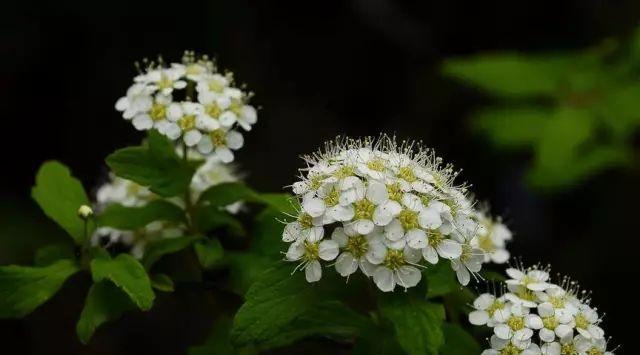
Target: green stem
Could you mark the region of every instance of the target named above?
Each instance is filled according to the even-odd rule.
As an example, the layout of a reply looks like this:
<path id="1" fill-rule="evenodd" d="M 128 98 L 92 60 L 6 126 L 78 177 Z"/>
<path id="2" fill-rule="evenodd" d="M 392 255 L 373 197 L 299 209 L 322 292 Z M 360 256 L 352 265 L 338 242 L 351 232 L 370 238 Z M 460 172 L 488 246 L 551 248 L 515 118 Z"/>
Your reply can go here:
<path id="1" fill-rule="evenodd" d="M 190 185 L 186 191 L 184 196 L 185 204 L 185 209 L 187 224 L 187 230 L 194 235 L 198 233 L 194 225 L 194 209 L 193 202 L 191 196 L 191 190 Z M 186 165 L 188 163 L 188 149 L 187 145 L 183 142 L 182 146 L 183 154 L 183 159 Z"/>

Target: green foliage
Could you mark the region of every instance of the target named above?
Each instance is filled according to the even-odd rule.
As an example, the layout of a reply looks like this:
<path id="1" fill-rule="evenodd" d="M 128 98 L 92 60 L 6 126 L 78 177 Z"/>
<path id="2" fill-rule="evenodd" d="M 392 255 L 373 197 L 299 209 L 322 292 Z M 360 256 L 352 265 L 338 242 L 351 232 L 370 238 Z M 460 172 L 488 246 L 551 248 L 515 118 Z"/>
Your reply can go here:
<path id="1" fill-rule="evenodd" d="M 217 206 L 200 206 L 195 212 L 194 219 L 194 223 L 200 231 L 209 231 L 220 228 L 226 228 L 232 235 L 242 236 L 246 235 L 246 231 L 243 225 L 238 220 L 223 209 Z"/>
<path id="2" fill-rule="evenodd" d="M 152 201 L 141 207 L 126 207 L 119 204 L 110 204 L 97 218 L 99 226 L 107 226 L 122 230 L 133 230 L 141 228 L 154 221 L 163 221 L 181 223 L 185 222 L 184 212 L 180 207 L 170 202 L 163 200 Z"/>
<path id="3" fill-rule="evenodd" d="M 322 284 L 308 284 L 301 273 L 291 274 L 291 264 L 280 263 L 265 271 L 251 287 L 245 296 L 245 302 L 237 312 L 230 335 L 233 343 L 240 346 L 268 344 L 300 315 L 316 306 L 322 301 L 328 301 L 327 293 Z"/>
<path id="4" fill-rule="evenodd" d="M 126 254 L 121 254 L 114 258 L 101 257 L 91 260 L 91 270 L 94 282 L 99 282 L 103 280 L 109 280 L 128 295 L 131 300 L 142 310 L 148 310 L 152 307 L 155 296 L 152 289 L 150 280 L 143 266 L 134 258 L 130 255 Z"/>
<path id="5" fill-rule="evenodd" d="M 224 255 L 224 250 L 219 240 L 215 239 L 203 239 L 194 244 L 194 249 L 195 251 L 201 266 L 205 269 L 210 269 L 218 265 L 222 259 Z"/>
<path id="6" fill-rule="evenodd" d="M 432 298 L 442 296 L 450 293 L 460 288 L 461 287 L 457 280 L 454 272 L 449 264 L 445 262 L 441 262 L 426 269 L 424 273 L 427 284 L 427 297 Z"/>
<path id="7" fill-rule="evenodd" d="M 94 284 L 90 289 L 85 302 L 85 305 L 81 313 L 80 318 L 76 326 L 76 331 L 80 341 L 84 344 L 88 343 L 90 339 L 98 327 L 106 322 L 117 319 L 126 311 L 135 309 L 135 305 L 126 294 L 112 283 L 108 281 L 102 281 Z"/>
<path id="8" fill-rule="evenodd" d="M 190 355 L 253 355 L 258 352 L 251 348 L 234 348 L 229 339 L 229 334 L 232 324 L 232 320 L 225 316 L 216 319 L 212 332 L 205 343 L 203 345 L 191 347 L 188 353 Z"/>
<path id="9" fill-rule="evenodd" d="M 430 303 L 425 300 L 409 297 L 409 295 L 395 294 L 388 296 L 381 299 L 380 309 L 382 316 L 392 323 L 395 332 L 396 340 L 407 354 L 412 355 L 424 354 L 433 355 L 437 355 L 440 348 L 444 343 L 444 336 L 441 326 L 445 316 L 444 309 L 441 304 Z"/>
<path id="10" fill-rule="evenodd" d="M 154 274 L 150 276 L 151 282 L 153 288 L 159 291 L 166 292 L 174 292 L 175 288 L 173 280 L 166 274 Z"/>
<path id="11" fill-rule="evenodd" d="M 148 186 L 152 192 L 165 197 L 170 197 L 185 194 L 190 184 L 193 175 L 200 162 L 186 162 L 177 155 L 173 144 L 165 137 L 155 131 L 150 131 L 147 146 L 131 147 L 118 150 L 107 157 L 106 163 L 116 175 L 133 181 L 144 186 Z"/>
<path id="12" fill-rule="evenodd" d="M 36 179 L 36 185 L 32 188 L 31 195 L 41 208 L 45 214 L 63 228 L 73 239 L 77 245 L 81 245 L 84 241 L 85 233 L 90 234 L 92 231 L 92 223 L 89 223 L 88 230 L 85 232 L 85 222 L 77 215 L 78 209 L 81 205 L 90 205 L 89 200 L 80 182 L 72 176 L 69 169 L 62 164 L 56 161 L 50 161 L 44 163 L 37 172 Z"/>
<path id="13" fill-rule="evenodd" d="M 605 41 L 598 46 L 581 51 L 532 55 L 505 53 L 482 54 L 465 58 L 448 59 L 443 66 L 443 73 L 479 89 L 488 95 L 498 99 L 497 103 L 476 112 L 472 119 L 472 128 L 499 148 L 530 151 L 533 155 L 532 163 L 527 172 L 527 181 L 536 188 L 552 191 L 571 186 L 601 171 L 616 167 L 630 167 L 634 162 L 633 138 L 640 125 L 640 86 L 634 78 L 640 67 L 637 48 L 640 38 L 640 29 L 628 43 Z"/>
<path id="14" fill-rule="evenodd" d="M 160 239 L 149 244 L 145 251 L 142 263 L 148 271 L 162 256 L 178 252 L 192 245 L 199 237 L 188 236 Z"/>
<path id="15" fill-rule="evenodd" d="M 444 333 L 445 339 L 444 345 L 440 349 L 440 355 L 476 355 L 481 353 L 482 349 L 475 339 L 458 324 L 444 323 L 442 329 Z"/>
<path id="16" fill-rule="evenodd" d="M 13 265 L 0 267 L 0 318 L 18 318 L 23 317 L 48 300 L 57 292 L 68 278 L 79 270 L 78 266 L 74 261 L 68 260 L 60 260 L 48 266 L 40 267 L 31 267 L 17 266 Z"/>
<path id="17" fill-rule="evenodd" d="M 45 246 L 37 250 L 34 258 L 34 262 L 35 266 L 47 266 L 52 264 L 60 260 L 68 259 L 72 261 L 75 257 L 73 248 L 69 245 L 65 244 L 54 244 Z"/>

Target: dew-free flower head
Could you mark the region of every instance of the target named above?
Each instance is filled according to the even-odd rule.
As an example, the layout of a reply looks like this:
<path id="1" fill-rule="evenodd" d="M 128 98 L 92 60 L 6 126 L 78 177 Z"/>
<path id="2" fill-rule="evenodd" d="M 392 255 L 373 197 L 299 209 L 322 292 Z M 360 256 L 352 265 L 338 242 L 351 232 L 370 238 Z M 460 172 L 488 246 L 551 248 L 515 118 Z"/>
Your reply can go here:
<path id="1" fill-rule="evenodd" d="M 196 57 L 193 52 L 185 52 L 181 62 L 166 64 L 160 59 L 155 63 L 145 63 L 124 96 L 116 102 L 115 108 L 139 130 L 155 129 L 172 140 L 193 148 L 206 155 L 215 155 L 222 163 L 228 163 L 234 160 L 233 151 L 240 149 L 245 144 L 241 131 L 249 131 L 257 121 L 257 113 L 255 108 L 249 104 L 252 94 L 236 86 L 231 72 L 221 74 L 213 61 L 206 56 Z"/>
<path id="2" fill-rule="evenodd" d="M 322 151 L 303 157 L 307 166 L 300 170 L 300 179 L 291 186 L 302 207 L 294 220 L 285 226 L 282 240 L 291 244 L 290 251 L 296 251 L 295 256 L 300 256 L 302 249 L 330 239 L 336 242 L 337 253 L 330 259 L 320 257 L 300 264 L 300 268 L 317 267 L 324 261 L 331 261 L 340 275 L 348 277 L 359 270 L 372 279 L 381 291 L 393 291 L 397 286 L 408 288 L 418 284 L 422 275 L 420 268 L 428 267 L 442 259 L 451 263 L 461 284 L 468 284 L 472 274 L 478 273 L 486 256 L 476 240 L 483 228 L 477 221 L 472 201 L 467 195 L 465 186 L 456 184 L 454 180 L 458 174 L 451 165 L 446 165 L 432 150 L 423 148 L 419 143 L 405 141 L 398 144 L 394 138 L 383 135 L 379 138 L 340 139 L 327 143 Z M 317 276 L 308 281 L 316 281 L 320 278 L 317 272 L 312 273 Z"/>

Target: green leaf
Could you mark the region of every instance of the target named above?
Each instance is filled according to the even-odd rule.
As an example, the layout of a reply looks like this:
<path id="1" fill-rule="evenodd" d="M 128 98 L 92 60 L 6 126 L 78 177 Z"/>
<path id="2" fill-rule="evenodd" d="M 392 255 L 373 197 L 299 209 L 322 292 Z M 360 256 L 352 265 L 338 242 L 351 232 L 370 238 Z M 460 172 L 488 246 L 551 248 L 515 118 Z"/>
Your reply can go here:
<path id="1" fill-rule="evenodd" d="M 134 258 L 130 255 L 126 254 L 121 254 L 114 258 L 96 258 L 91 261 L 91 269 L 94 282 L 98 282 L 106 279 L 111 281 L 126 293 L 135 304 L 142 310 L 148 310 L 152 307 L 155 296 L 152 289 L 150 280 L 143 266 Z"/>
<path id="2" fill-rule="evenodd" d="M 45 246 L 37 250 L 34 258 L 34 262 L 35 266 L 45 266 L 50 265 L 60 260 L 64 260 L 66 259 L 71 260 L 75 260 L 74 249 L 72 246 L 65 244 L 54 244 Z"/>
<path id="3" fill-rule="evenodd" d="M 460 288 L 460 286 L 456 278 L 455 273 L 451 268 L 449 263 L 442 262 L 426 269 L 424 273 L 427 281 L 427 297 L 432 298 L 442 296 L 452 292 Z"/>
<path id="4" fill-rule="evenodd" d="M 442 327 L 446 341 L 440 350 L 440 355 L 474 355 L 481 354 L 482 350 L 480 346 L 472 336 L 457 324 L 444 323 Z"/>
<path id="5" fill-rule="evenodd" d="M 514 98 L 536 96 L 554 96 L 560 93 L 562 78 L 574 60 L 573 56 L 557 55 L 543 55 L 535 56 L 512 53 L 494 53 L 492 54 L 483 54 L 464 58 L 448 59 L 444 64 L 442 69 L 444 74 L 461 80 L 486 91 L 493 95 Z"/>
<path id="6" fill-rule="evenodd" d="M 165 292 L 173 292 L 175 289 L 173 281 L 168 275 L 164 274 L 152 274 L 151 279 L 152 287 L 157 290 Z"/>
<path id="7" fill-rule="evenodd" d="M 199 199 L 199 203 L 207 202 L 214 206 L 223 207 L 234 203 L 238 201 L 253 202 L 263 203 L 263 201 L 258 193 L 257 193 L 243 183 L 239 182 L 228 182 L 224 183 L 218 184 L 209 188 L 202 193 Z"/>
<path id="8" fill-rule="evenodd" d="M 184 194 L 187 190 L 197 167 L 201 162 L 186 162 L 178 157 L 170 141 L 156 131 L 150 131 L 149 135 L 148 146 L 130 147 L 118 150 L 107 157 L 106 163 L 116 175 L 133 181 L 144 186 L 149 186 L 151 191 L 165 197 L 170 197 Z"/>
<path id="9" fill-rule="evenodd" d="M 283 329 L 304 312 L 318 305 L 319 301 L 325 301 L 330 300 L 320 284 L 310 284 L 306 282 L 302 273 L 291 274 L 292 264 L 281 263 L 265 271 L 260 277 L 250 288 L 245 297 L 245 302 L 236 314 L 231 334 L 231 339 L 234 344 L 241 346 L 264 343 L 269 341 L 278 335 Z"/>
<path id="10" fill-rule="evenodd" d="M 110 204 L 98 217 L 98 224 L 101 226 L 107 226 L 122 230 L 133 230 L 141 228 L 154 221 L 164 221 L 182 223 L 185 221 L 184 212 L 180 207 L 170 202 L 162 200 L 152 201 L 145 205 L 140 207 L 126 207 L 119 204 Z"/>
<path id="11" fill-rule="evenodd" d="M 444 335 L 441 327 L 445 316 L 443 306 L 439 304 L 429 303 L 423 300 L 407 297 L 404 295 L 391 295 L 388 297 L 384 297 L 381 302 L 380 307 L 381 314 L 390 321 L 394 328 L 397 341 L 407 354 L 412 355 L 437 355 L 440 348 L 444 342 Z"/>
<path id="12" fill-rule="evenodd" d="M 229 334 L 232 323 L 232 320 L 226 316 L 222 316 L 216 320 L 213 326 L 213 330 L 203 345 L 191 347 L 188 352 L 189 355 L 253 355 L 258 353 L 254 349 L 250 348 L 236 349 L 231 343 L 229 339 Z"/>
<path id="13" fill-rule="evenodd" d="M 226 211 L 216 206 L 206 206 L 200 205 L 195 212 L 194 222 L 200 231 L 210 231 L 219 228 L 227 228 L 229 232 L 235 235 L 243 236 L 246 235 L 246 231 L 241 223 L 234 217 Z"/>
<path id="14" fill-rule="evenodd" d="M 98 327 L 106 322 L 120 318 L 124 312 L 135 309 L 135 304 L 130 300 L 128 296 L 111 282 L 107 281 L 102 281 L 92 285 L 87 296 L 84 307 L 81 313 L 80 318 L 76 326 L 76 332 L 80 340 L 83 344 L 87 344 Z"/>
<path id="15" fill-rule="evenodd" d="M 336 339 L 348 339 L 357 337 L 361 335 L 367 335 L 372 332 L 373 324 L 370 319 L 356 312 L 342 303 L 337 301 L 329 301 L 320 304 L 316 307 L 302 314 L 290 324 L 282 329 L 278 334 L 264 342 L 258 345 L 261 350 L 286 346 L 304 338 L 312 336 L 321 336 Z"/>
<path id="16" fill-rule="evenodd" d="M 143 259 L 143 264 L 146 270 L 150 270 L 153 265 L 164 255 L 176 253 L 188 247 L 197 240 L 199 239 L 199 237 L 187 236 L 170 238 L 161 239 L 151 243 L 147 247 Z"/>
<path id="17" fill-rule="evenodd" d="M 0 267 L 0 318 L 19 318 L 28 314 L 52 297 L 69 277 L 79 271 L 77 264 L 73 261 L 69 260 L 61 260 L 45 267 L 31 267 L 17 266 L 13 265 Z"/>
<path id="18" fill-rule="evenodd" d="M 73 239 L 77 245 L 82 245 L 85 237 L 85 222 L 77 215 L 78 209 L 81 205 L 91 205 L 82 185 L 76 178 L 72 177 L 69 169 L 58 161 L 50 161 L 44 163 L 37 172 L 36 179 L 36 183 L 31 192 L 32 197 L 42 209 L 45 214 L 63 228 Z M 87 234 L 91 233 L 92 223 L 89 223 Z"/>
<path id="19" fill-rule="evenodd" d="M 215 239 L 204 239 L 197 242 L 194 246 L 195 251 L 201 266 L 205 269 L 210 269 L 218 265 L 222 259 L 224 255 L 224 251 L 222 246 L 219 240 L 214 238 Z"/>
<path id="20" fill-rule="evenodd" d="M 498 147 L 511 149 L 531 147 L 534 143 L 541 139 L 545 133 L 546 128 L 553 111 L 547 109 L 531 107 L 522 107 L 520 108 L 491 108 L 482 110 L 475 114 L 472 123 L 475 130 L 479 133 L 484 135 L 494 144 Z"/>

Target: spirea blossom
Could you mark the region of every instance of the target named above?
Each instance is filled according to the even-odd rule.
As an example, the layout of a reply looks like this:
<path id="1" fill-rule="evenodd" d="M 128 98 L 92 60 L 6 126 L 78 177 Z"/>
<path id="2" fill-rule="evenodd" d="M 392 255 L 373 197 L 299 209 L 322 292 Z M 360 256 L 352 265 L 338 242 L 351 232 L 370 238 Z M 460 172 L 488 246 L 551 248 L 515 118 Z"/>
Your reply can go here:
<path id="1" fill-rule="evenodd" d="M 563 278 L 559 284 L 552 283 L 549 278 L 549 268 L 535 266 L 527 269 L 517 268 L 507 268 L 507 274 L 510 278 L 505 282 L 506 288 L 504 294 L 500 296 L 489 293 L 481 294 L 473 303 L 474 310 L 468 315 L 471 324 L 491 327 L 493 331 L 490 341 L 491 348 L 484 351 L 482 355 L 613 355 L 613 350 L 607 350 L 607 341 L 603 330 L 600 325 L 602 319 L 596 308 L 591 307 L 587 292 L 581 291 L 578 285 L 567 278 Z"/>
<path id="2" fill-rule="evenodd" d="M 412 142 L 397 144 L 394 138 L 383 136 L 378 139 L 339 139 L 326 145 L 325 149 L 313 155 L 303 157 L 308 166 L 301 170 L 300 180 L 292 185 L 293 192 L 299 198 L 301 208 L 295 219 L 284 227 L 283 241 L 291 244 L 285 256 L 287 260 L 298 262 L 298 267 L 305 271 L 307 281 L 314 282 L 321 278 L 323 265 L 333 265 L 340 275 L 348 277 L 359 270 L 366 276 L 371 277 L 381 291 L 393 291 L 397 286 L 408 288 L 418 284 L 422 275 L 420 269 L 439 262 L 450 262 L 460 283 L 464 285 L 468 284 L 472 275 L 479 272 L 486 256 L 478 237 L 490 233 L 483 224 L 478 223 L 472 200 L 466 193 L 466 186 L 454 184 L 457 173 L 450 165 L 444 165 L 434 152 Z"/>
<path id="3" fill-rule="evenodd" d="M 231 72 L 220 74 L 214 62 L 206 56 L 196 57 L 193 52 L 185 52 L 181 63 L 165 64 L 162 60 L 149 64 L 134 78 L 134 82 L 125 95 L 116 102 L 115 108 L 139 130 L 155 129 L 172 140 L 198 150 L 202 154 L 216 156 L 222 163 L 228 163 L 234 160 L 233 151 L 243 147 L 244 139 L 241 130 L 249 131 L 257 121 L 257 113 L 255 108 L 248 103 L 253 93 L 244 91 L 236 86 Z"/>
<path id="4" fill-rule="evenodd" d="M 108 227 L 101 227 L 97 229 L 92 237 L 92 244 L 106 246 L 121 244 L 129 248 L 132 254 L 138 258 L 142 258 L 146 247 L 149 243 L 161 239 L 178 237 L 185 234 L 185 226 L 161 221 L 155 221 L 138 230 L 130 231 L 123 231 Z M 97 188 L 95 209 L 99 211 L 103 210 L 112 204 L 118 204 L 128 207 L 142 207 L 159 197 L 147 188 L 132 181 L 118 177 L 114 175 L 110 175 L 109 181 Z M 188 151 L 189 159 L 205 160 L 196 171 L 190 185 L 190 190 L 192 201 L 197 201 L 201 193 L 212 186 L 227 182 L 239 181 L 240 177 L 235 166 L 231 164 L 225 164 L 219 161 L 215 155 L 204 156 L 195 151 Z M 224 208 L 232 214 L 239 212 L 243 202 L 239 201 Z M 176 196 L 169 201 L 183 207 L 184 201 Z M 178 153 L 182 154 L 181 148 Z"/>

